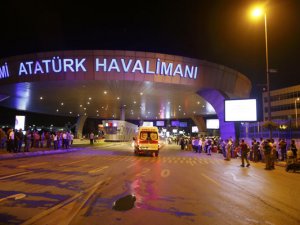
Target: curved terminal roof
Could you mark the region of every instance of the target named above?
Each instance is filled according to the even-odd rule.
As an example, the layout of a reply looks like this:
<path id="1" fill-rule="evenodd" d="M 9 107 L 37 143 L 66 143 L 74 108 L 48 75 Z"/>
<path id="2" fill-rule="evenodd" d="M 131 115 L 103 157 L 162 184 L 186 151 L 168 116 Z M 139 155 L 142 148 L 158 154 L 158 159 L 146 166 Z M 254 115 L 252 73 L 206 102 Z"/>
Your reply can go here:
<path id="1" fill-rule="evenodd" d="M 209 94 L 201 96 L 204 90 L 216 90 L 227 98 L 248 98 L 251 88 L 251 82 L 246 76 L 236 71 L 221 65 L 195 59 L 178 56 L 164 54 L 143 52 L 94 50 L 96 51 L 68 51 L 48 52 L 24 55 L 7 58 L 0 60 L 0 105 L 15 109 L 41 113 L 74 116 L 86 115 L 86 116 L 106 119 L 111 118 L 120 119 L 122 107 L 125 111 L 125 119 L 153 119 L 186 118 L 198 115 L 204 115 L 217 114 L 212 102 L 218 99 L 211 98 L 207 101 Z"/>

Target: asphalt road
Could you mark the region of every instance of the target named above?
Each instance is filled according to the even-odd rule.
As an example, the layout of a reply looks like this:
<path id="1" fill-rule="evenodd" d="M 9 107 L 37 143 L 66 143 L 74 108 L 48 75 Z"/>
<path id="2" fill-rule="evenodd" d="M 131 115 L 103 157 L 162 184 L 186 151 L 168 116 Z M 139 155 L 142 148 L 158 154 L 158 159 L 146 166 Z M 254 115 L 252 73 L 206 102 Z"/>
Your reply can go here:
<path id="1" fill-rule="evenodd" d="M 240 168 L 240 159 L 234 159 L 229 162 L 223 160 L 222 155 L 216 153 L 210 156 L 179 150 L 179 146 L 173 145 L 165 145 L 161 151 L 159 157 L 143 156 L 134 156 L 130 144 L 115 143 L 115 144 L 87 147 L 80 151 L 62 154 L 5 160 L 0 161 L 0 224 L 39 224 L 43 225 L 86 224 L 102 224 L 109 225 L 113 224 L 128 225 L 169 224 L 226 225 L 255 224 L 278 225 L 300 225 L 300 173 L 286 173 L 283 167 L 277 167 L 272 171 L 266 171 L 262 163 L 252 163 L 249 168 Z M 124 200 L 122 207 L 113 209 L 114 202 Z M 130 194 L 134 194 L 135 202 L 127 201 Z"/>

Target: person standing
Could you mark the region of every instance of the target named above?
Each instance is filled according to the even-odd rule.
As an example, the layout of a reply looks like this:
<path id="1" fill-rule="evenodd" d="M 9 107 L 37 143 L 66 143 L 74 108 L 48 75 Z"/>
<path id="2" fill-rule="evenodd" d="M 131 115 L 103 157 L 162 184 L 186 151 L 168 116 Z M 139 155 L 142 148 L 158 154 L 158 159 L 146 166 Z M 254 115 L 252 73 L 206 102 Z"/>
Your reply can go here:
<path id="1" fill-rule="evenodd" d="M 23 129 L 19 129 L 19 131 L 16 131 L 15 140 L 16 138 L 17 143 L 16 148 L 16 152 L 21 152 L 22 144 L 23 144 L 24 136 L 22 130 Z"/>
<path id="2" fill-rule="evenodd" d="M 92 131 L 89 136 L 90 140 L 90 144 L 93 145 L 94 143 L 94 134 Z"/>
<path id="3" fill-rule="evenodd" d="M 254 162 L 258 162 L 259 160 L 258 156 L 259 154 L 259 145 L 256 140 L 255 138 L 253 141 L 252 147 L 253 155 L 253 160 Z"/>
<path id="4" fill-rule="evenodd" d="M 196 153 L 202 153 L 200 152 L 199 143 L 199 139 L 197 136 L 194 141 L 194 149 Z"/>
<path id="5" fill-rule="evenodd" d="M 279 141 L 279 145 L 281 152 L 281 161 L 284 161 L 286 158 L 286 150 L 287 144 L 285 140 L 286 139 L 281 139 L 280 143 Z"/>
<path id="6" fill-rule="evenodd" d="M 230 140 L 226 139 L 225 141 L 226 145 L 225 144 L 226 154 L 226 159 L 224 160 L 230 161 L 231 159 L 231 154 L 232 146 L 232 142 Z"/>
<path id="7" fill-rule="evenodd" d="M 15 139 L 15 135 L 13 129 L 9 129 L 7 132 L 8 136 L 8 140 L 7 149 L 8 152 L 13 152 L 15 148 L 14 139 Z"/>
<path id="8" fill-rule="evenodd" d="M 185 146 L 185 142 L 183 137 L 181 137 L 180 139 L 180 143 L 179 141 L 181 148 L 181 150 L 184 150 Z"/>
<path id="9" fill-rule="evenodd" d="M 221 139 L 220 145 L 221 147 L 222 153 L 225 160 L 227 156 L 226 149 L 227 141 L 226 143 L 227 139 L 225 140 Z"/>
<path id="10" fill-rule="evenodd" d="M 187 145 L 187 151 L 192 151 L 192 140 L 191 136 L 188 140 Z"/>
<path id="11" fill-rule="evenodd" d="M 265 167 L 266 170 L 270 170 L 272 169 L 271 166 L 271 157 L 272 145 L 270 139 L 268 139 L 264 141 L 263 144 L 263 151 L 264 153 L 266 166 Z"/>
<path id="12" fill-rule="evenodd" d="M 50 148 L 51 146 L 51 136 L 50 132 L 47 131 L 45 135 L 46 143 L 47 148 Z"/>
<path id="13" fill-rule="evenodd" d="M 73 133 L 70 133 L 70 145 L 72 146 L 73 145 L 74 135 Z"/>
<path id="14" fill-rule="evenodd" d="M 270 167 L 271 169 L 275 169 L 276 154 L 277 150 L 276 148 L 276 144 L 274 140 L 275 139 L 271 139 L 271 143 L 272 147 L 271 152 L 271 158 L 270 163 L 271 163 Z"/>
<path id="15" fill-rule="evenodd" d="M 62 148 L 67 148 L 67 135 L 66 131 L 63 131 L 62 136 Z"/>
<path id="16" fill-rule="evenodd" d="M 3 149 L 5 148 L 5 144 L 7 140 L 7 136 L 3 129 L 1 127 L 0 130 L 0 148 Z"/>
<path id="17" fill-rule="evenodd" d="M 55 150 L 58 149 L 58 137 L 57 132 L 53 132 L 52 137 L 53 141 L 53 145 Z"/>
<path id="18" fill-rule="evenodd" d="M 295 140 L 291 140 L 291 145 L 290 146 L 291 150 L 293 153 L 293 157 L 296 162 L 297 160 L 297 148 L 295 142 Z"/>
<path id="19" fill-rule="evenodd" d="M 25 136 L 24 137 L 24 145 L 25 143 L 24 148 L 24 152 L 29 152 L 29 149 L 31 145 L 31 139 L 32 135 L 30 130 L 28 129 L 26 132 Z"/>
<path id="20" fill-rule="evenodd" d="M 245 142 L 243 138 L 241 141 L 240 147 L 241 151 L 241 158 L 242 162 L 241 167 L 245 167 L 245 163 L 244 162 L 245 160 L 247 164 L 246 167 L 249 167 L 250 165 L 250 164 L 247 157 L 248 153 L 250 149 L 248 145 Z"/>
<path id="21" fill-rule="evenodd" d="M 207 155 L 211 155 L 212 145 L 212 140 L 209 138 L 207 141 Z"/>
<path id="22" fill-rule="evenodd" d="M 66 148 L 69 148 L 71 144 L 71 135 L 70 131 L 67 131 L 66 134 L 67 135 L 66 142 Z"/>

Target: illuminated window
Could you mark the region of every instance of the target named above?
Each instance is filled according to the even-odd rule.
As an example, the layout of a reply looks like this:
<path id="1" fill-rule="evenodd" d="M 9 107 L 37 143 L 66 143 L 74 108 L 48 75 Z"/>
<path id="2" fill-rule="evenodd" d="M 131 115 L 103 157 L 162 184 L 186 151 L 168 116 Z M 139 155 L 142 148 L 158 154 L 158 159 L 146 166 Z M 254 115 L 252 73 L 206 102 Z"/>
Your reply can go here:
<path id="1" fill-rule="evenodd" d="M 157 140 L 158 138 L 158 134 L 153 132 L 149 134 L 151 135 L 150 136 L 151 140 Z"/>
<path id="2" fill-rule="evenodd" d="M 158 134 L 155 132 L 144 132 L 146 131 L 140 133 L 140 139 L 144 141 L 146 140 L 150 140 L 155 141 L 153 140 L 158 140 Z"/>
<path id="3" fill-rule="evenodd" d="M 141 132 L 140 135 L 140 139 L 143 140 L 147 140 L 148 136 L 148 132 Z"/>

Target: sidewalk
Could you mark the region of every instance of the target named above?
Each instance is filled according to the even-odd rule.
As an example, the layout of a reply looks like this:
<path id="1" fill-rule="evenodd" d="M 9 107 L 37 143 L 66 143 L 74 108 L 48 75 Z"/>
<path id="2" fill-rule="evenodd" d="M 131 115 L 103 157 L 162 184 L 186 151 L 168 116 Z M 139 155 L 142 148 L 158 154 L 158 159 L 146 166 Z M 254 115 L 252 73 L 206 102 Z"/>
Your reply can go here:
<path id="1" fill-rule="evenodd" d="M 276 163 L 275 161 L 275 166 L 287 167 L 286 166 L 286 161 L 277 161 Z"/>
<path id="2" fill-rule="evenodd" d="M 9 152 L 5 149 L 0 149 L 0 160 L 29 157 L 34 156 L 57 154 L 72 152 L 82 150 L 86 148 L 86 147 L 90 147 L 89 140 L 81 140 L 77 139 L 79 140 L 74 140 L 74 142 L 72 146 L 71 146 L 67 149 L 59 148 L 61 149 L 53 149 L 53 145 L 51 148 L 31 148 L 30 147 L 29 152 L 24 152 L 13 153 Z M 105 144 L 104 140 L 99 140 L 92 146 L 99 146 Z M 22 146 L 22 150 L 23 152 L 23 147 Z"/>

